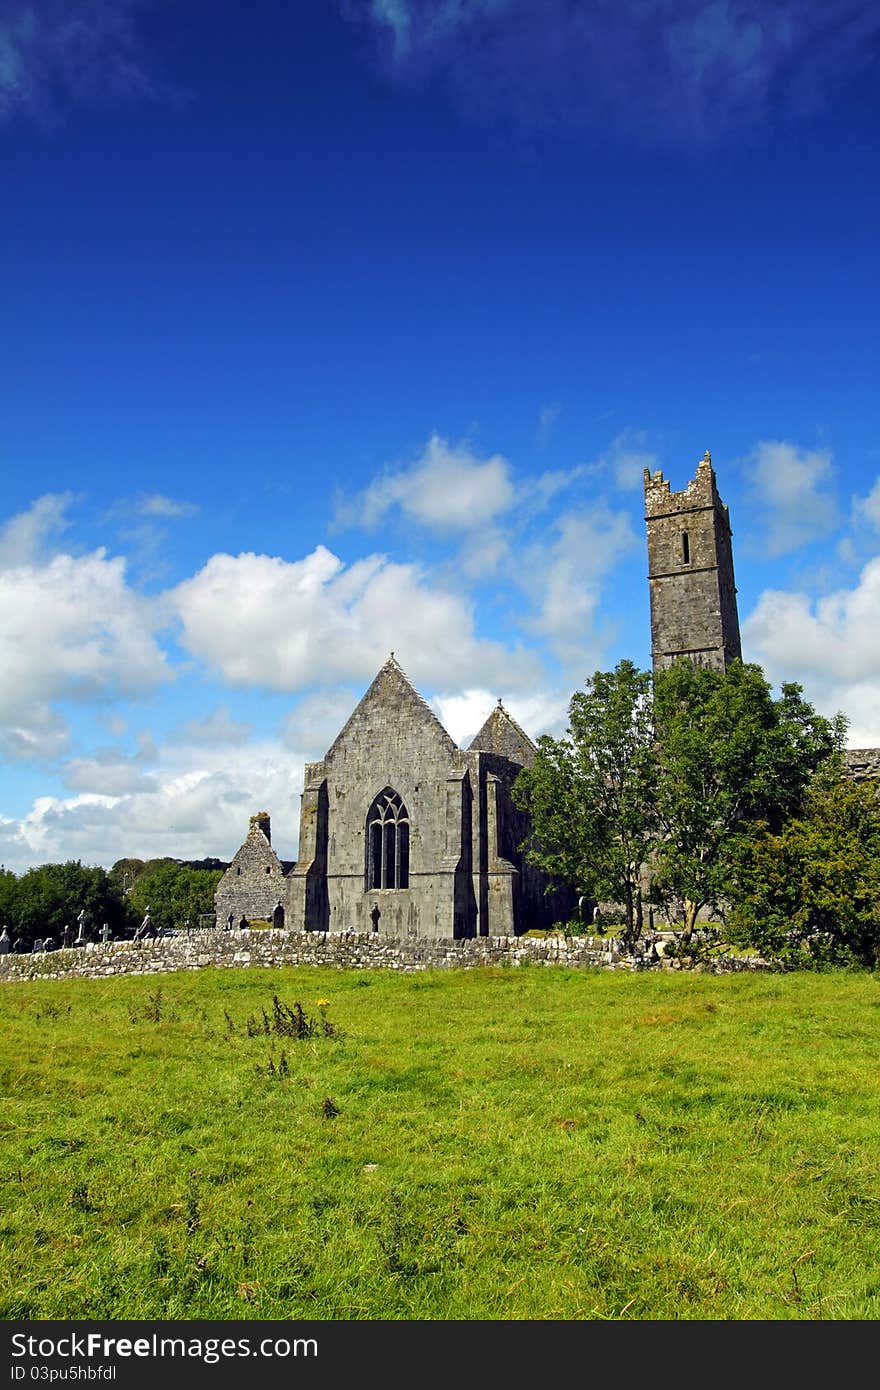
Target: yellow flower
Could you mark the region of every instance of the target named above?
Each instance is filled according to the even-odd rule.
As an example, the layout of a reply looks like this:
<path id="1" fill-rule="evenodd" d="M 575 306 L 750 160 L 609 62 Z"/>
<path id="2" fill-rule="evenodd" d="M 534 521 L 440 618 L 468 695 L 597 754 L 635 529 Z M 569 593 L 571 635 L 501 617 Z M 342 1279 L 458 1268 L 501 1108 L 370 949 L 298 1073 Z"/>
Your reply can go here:
<path id="1" fill-rule="evenodd" d="M 321 998 L 316 1001 L 318 1007 L 321 1008 L 329 1006 L 330 1000 L 325 998 Z"/>

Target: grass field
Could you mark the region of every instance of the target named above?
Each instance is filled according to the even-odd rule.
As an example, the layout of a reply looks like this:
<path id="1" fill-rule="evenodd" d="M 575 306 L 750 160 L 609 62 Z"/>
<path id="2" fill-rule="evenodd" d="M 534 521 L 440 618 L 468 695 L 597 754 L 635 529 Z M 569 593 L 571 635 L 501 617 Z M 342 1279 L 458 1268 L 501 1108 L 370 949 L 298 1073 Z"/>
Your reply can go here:
<path id="1" fill-rule="evenodd" d="M 0 988 L 2 1177 L 1 1318 L 607 1319 L 874 1319 L 880 1314 L 880 978 L 865 974 L 731 975 L 628 974 L 532 967 L 402 975 L 310 969 L 204 971 L 159 977 L 35 982 Z M 318 998 L 338 1034 L 300 1040 L 262 1031 L 275 995 L 321 1022 Z"/>

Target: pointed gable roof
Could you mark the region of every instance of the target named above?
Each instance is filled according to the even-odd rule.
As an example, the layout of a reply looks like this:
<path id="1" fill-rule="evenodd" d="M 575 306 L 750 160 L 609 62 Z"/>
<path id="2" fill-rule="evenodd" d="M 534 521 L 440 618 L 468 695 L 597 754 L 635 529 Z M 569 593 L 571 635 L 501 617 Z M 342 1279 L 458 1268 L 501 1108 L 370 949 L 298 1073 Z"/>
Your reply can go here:
<path id="1" fill-rule="evenodd" d="M 408 678 L 392 652 L 361 699 L 325 756 L 325 760 L 331 760 L 337 747 L 344 741 L 349 731 L 361 724 L 372 715 L 377 707 L 391 715 L 396 711 L 398 715 L 405 710 L 416 717 L 422 724 L 430 728 L 451 754 L 459 751 L 457 746 L 436 715 Z"/>
<path id="2" fill-rule="evenodd" d="M 469 751 L 491 753 L 505 758 L 522 766 L 531 766 L 537 751 L 535 744 L 512 717 L 499 699 L 497 705 L 469 745 Z"/>

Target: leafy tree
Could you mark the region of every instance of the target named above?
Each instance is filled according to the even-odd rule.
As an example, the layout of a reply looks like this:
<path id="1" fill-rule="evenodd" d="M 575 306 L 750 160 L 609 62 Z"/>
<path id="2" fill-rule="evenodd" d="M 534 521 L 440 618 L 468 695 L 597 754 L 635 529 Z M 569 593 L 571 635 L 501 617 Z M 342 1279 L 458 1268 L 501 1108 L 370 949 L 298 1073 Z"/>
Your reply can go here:
<path id="1" fill-rule="evenodd" d="M 18 878 L 9 923 L 10 927 L 28 948 L 36 937 L 52 936 L 59 944 L 65 925 L 74 931 L 79 910 L 85 910 L 87 930 L 93 938 L 105 921 L 115 936 L 122 933 L 126 923 L 126 909 L 123 899 L 103 868 L 83 866 L 79 861 L 47 864 L 30 869 Z"/>
<path id="2" fill-rule="evenodd" d="M 803 815 L 789 820 L 776 835 L 767 830 L 743 844 L 732 886 L 733 905 L 728 928 L 731 940 L 757 948 L 763 954 L 803 961 L 805 955 L 816 963 L 856 963 L 875 967 L 880 961 L 880 805 L 876 789 L 869 784 L 856 784 L 835 776 L 818 777 L 807 795 Z"/>
<path id="3" fill-rule="evenodd" d="M 171 859 L 161 859 L 147 862 L 129 895 L 129 901 L 139 922 L 148 909 L 156 927 L 168 928 L 179 927 L 188 919 L 194 923 L 201 914 L 212 913 L 215 888 L 222 875 L 222 870 L 195 869 Z"/>
<path id="4" fill-rule="evenodd" d="M 108 872 L 111 880 L 118 888 L 121 893 L 127 894 L 133 887 L 137 880 L 143 873 L 147 866 L 147 861 L 135 858 L 123 858 L 116 861 Z"/>
<path id="5" fill-rule="evenodd" d="M 516 803 L 530 813 L 535 841 L 527 851 L 529 858 L 554 880 L 574 886 L 583 896 L 611 899 L 625 906 L 627 938 L 632 944 L 642 928 L 642 869 L 655 843 L 655 829 L 650 811 L 655 789 L 655 761 L 650 674 L 623 660 L 611 673 L 596 672 L 570 700 L 568 737 L 558 740 L 542 736 L 533 766 L 520 772 L 513 790 Z"/>
<path id="6" fill-rule="evenodd" d="M 796 684 L 785 684 L 777 701 L 759 667 L 736 661 L 723 673 L 681 661 L 654 676 L 654 704 L 657 768 L 653 813 L 659 831 L 652 868 L 653 890 L 663 902 L 682 901 L 686 941 L 690 937 L 701 907 L 720 905 L 729 894 L 734 868 L 743 851 L 743 841 L 764 826 L 776 830 L 801 809 L 807 787 L 818 766 L 842 745 L 847 723 L 840 714 L 832 721 L 816 714 Z"/>
<path id="7" fill-rule="evenodd" d="M 17 900 L 18 880 L 16 874 L 0 866 L 0 929 L 4 925 L 8 926 L 13 935 L 17 935 Z"/>

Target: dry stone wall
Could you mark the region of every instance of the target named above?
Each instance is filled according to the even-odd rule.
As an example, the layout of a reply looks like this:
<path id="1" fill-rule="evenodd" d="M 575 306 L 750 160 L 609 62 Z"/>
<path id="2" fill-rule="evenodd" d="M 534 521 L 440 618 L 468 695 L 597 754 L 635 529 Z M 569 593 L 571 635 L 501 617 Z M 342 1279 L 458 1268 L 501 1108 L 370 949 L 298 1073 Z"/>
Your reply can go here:
<path id="1" fill-rule="evenodd" d="M 622 955 L 615 940 L 590 937 L 511 937 L 395 940 L 373 934 L 307 932 L 301 933 L 284 930 L 238 931 L 206 930 L 183 936 L 138 942 L 90 943 L 83 948 L 0 957 L 0 982 L 56 978 L 159 974 L 213 967 L 234 968 L 305 965 L 354 969 L 389 969 L 408 973 L 432 969 L 465 969 L 483 966 L 560 966 L 625 970 L 652 968 L 648 960 Z M 732 958 L 715 962 L 710 967 L 716 974 L 737 970 L 767 970 L 779 968 L 754 958 Z M 653 963 L 655 968 L 686 968 L 685 963 L 667 960 Z"/>

